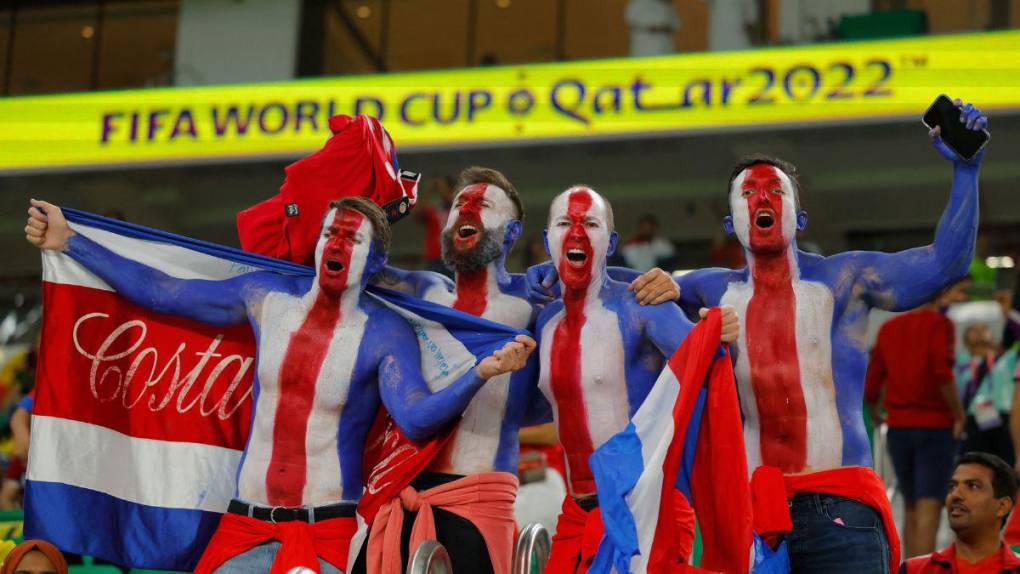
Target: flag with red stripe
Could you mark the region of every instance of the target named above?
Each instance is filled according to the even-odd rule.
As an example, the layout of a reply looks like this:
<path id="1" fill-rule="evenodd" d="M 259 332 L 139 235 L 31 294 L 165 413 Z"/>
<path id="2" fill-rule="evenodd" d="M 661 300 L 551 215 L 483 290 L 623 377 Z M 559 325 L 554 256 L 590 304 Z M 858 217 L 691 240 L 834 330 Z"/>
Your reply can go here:
<path id="1" fill-rule="evenodd" d="M 44 314 L 25 499 L 25 537 L 47 539 L 66 551 L 99 557 L 130 567 L 191 571 L 236 490 L 237 472 L 250 430 L 256 350 L 251 326 L 218 327 L 155 312 L 128 302 L 101 279 L 61 252 L 43 251 Z M 74 230 L 118 254 L 180 278 L 222 280 L 256 270 L 292 275 L 315 275 L 311 268 L 64 208 L 64 213 Z M 521 332 L 430 303 L 380 290 L 371 293 L 407 319 L 420 340 L 422 372 L 431 385 L 441 388 Z"/>
<path id="2" fill-rule="evenodd" d="M 675 568 L 680 552 L 676 544 L 681 535 L 677 509 L 684 506 L 684 497 L 692 503 L 702 534 L 704 550 L 701 565 L 706 570 L 734 573 L 748 572 L 752 553 L 751 504 L 742 434 L 742 424 L 729 353 L 718 345 L 721 322 L 719 311 L 715 308 L 691 332 L 672 357 L 626 429 L 606 442 L 592 455 L 591 462 L 597 486 L 605 534 L 590 573 L 666 572 Z"/>

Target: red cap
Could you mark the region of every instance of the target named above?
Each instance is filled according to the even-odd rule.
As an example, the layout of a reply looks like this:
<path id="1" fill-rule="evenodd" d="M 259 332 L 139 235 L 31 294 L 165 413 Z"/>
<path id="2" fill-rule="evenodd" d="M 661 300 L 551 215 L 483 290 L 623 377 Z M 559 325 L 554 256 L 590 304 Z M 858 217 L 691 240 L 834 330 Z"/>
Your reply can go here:
<path id="1" fill-rule="evenodd" d="M 377 119 L 364 115 L 355 117 L 340 115 L 330 118 L 329 125 L 332 135 L 321 150 L 288 166 L 285 180 L 278 194 L 237 214 L 237 225 L 242 248 L 248 251 L 305 264 L 311 264 L 323 217 L 331 201 L 350 196 L 362 196 L 372 200 L 383 208 L 392 222 L 409 213 L 417 198 L 418 174 L 399 171 L 395 147 L 389 135 Z"/>

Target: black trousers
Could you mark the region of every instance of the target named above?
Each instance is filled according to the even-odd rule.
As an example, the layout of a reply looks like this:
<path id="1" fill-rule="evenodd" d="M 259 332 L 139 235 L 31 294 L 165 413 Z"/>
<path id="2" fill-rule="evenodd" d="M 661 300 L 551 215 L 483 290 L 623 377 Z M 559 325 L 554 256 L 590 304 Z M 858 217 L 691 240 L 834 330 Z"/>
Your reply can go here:
<path id="1" fill-rule="evenodd" d="M 433 508 L 437 539 L 446 549 L 450 556 L 453 571 L 457 574 L 494 574 L 492 564 L 485 541 L 477 527 L 465 518 L 439 508 Z M 464 477 L 458 475 L 424 472 L 410 483 L 417 491 L 423 491 Z M 401 571 L 406 571 L 410 555 L 414 549 L 408 549 L 413 524 L 416 514 L 405 510 L 401 538 Z M 366 565 L 367 538 L 352 569 L 350 574 L 366 574 Z"/>

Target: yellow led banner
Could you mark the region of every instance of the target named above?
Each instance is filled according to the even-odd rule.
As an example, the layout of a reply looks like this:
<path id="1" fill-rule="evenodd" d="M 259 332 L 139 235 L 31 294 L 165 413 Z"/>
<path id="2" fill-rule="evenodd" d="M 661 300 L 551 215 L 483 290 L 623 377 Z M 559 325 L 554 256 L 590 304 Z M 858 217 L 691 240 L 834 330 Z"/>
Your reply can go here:
<path id="1" fill-rule="evenodd" d="M 167 161 L 196 161 L 259 156 L 298 156 L 319 148 L 328 136 L 327 119 L 332 114 L 366 113 L 380 118 L 401 149 L 552 138 L 574 138 L 771 124 L 826 121 L 911 114 L 919 118 L 936 95 L 943 92 L 975 103 L 985 110 L 1020 106 L 1020 31 L 990 33 L 684 55 L 303 80 L 269 84 L 139 90 L 0 99 L 0 172 L 67 166 Z"/>

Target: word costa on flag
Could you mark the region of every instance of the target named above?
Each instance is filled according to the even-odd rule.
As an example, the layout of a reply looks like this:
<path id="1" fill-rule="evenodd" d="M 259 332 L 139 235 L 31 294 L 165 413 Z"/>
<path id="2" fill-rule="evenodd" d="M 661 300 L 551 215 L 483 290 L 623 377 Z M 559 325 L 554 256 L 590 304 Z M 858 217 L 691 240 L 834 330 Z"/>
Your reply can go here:
<path id="1" fill-rule="evenodd" d="M 1013 78 L 1020 76 L 1020 31 L 1001 32 L 695 54 L 312 79 L 264 84 L 134 90 L 0 99 L 0 172 L 85 165 L 303 155 L 319 147 L 328 133 L 327 119 L 334 114 L 369 114 L 382 120 L 402 149 L 432 146 L 450 147 L 541 138 L 585 138 L 647 132 L 676 132 L 724 127 L 842 120 L 865 117 L 920 115 L 939 92 L 953 93 L 992 109 L 1020 106 L 1020 93 Z"/>

